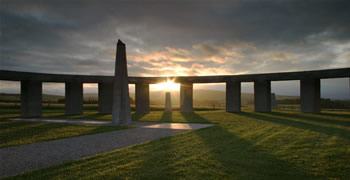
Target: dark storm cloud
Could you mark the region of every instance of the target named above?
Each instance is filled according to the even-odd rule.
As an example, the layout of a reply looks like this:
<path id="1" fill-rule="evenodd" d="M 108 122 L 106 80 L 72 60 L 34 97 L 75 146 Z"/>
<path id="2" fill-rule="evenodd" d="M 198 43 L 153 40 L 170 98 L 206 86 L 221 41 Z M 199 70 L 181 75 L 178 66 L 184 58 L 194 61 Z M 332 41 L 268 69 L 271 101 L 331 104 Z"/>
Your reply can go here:
<path id="1" fill-rule="evenodd" d="M 117 39 L 122 39 L 127 46 L 129 76 L 147 75 L 151 76 L 164 75 L 204 75 L 290 71 L 350 67 L 350 0 L 251 0 L 219 1 L 197 0 L 187 1 L 183 0 L 173 1 L 166 0 L 160 1 L 151 0 L 141 1 L 116 1 L 108 0 L 98 1 L 86 0 L 82 1 L 54 0 L 49 1 L 35 0 L 0 0 L 0 69 L 23 71 L 76 74 L 89 74 L 112 75 L 114 71 L 115 48 Z"/>
<path id="2" fill-rule="evenodd" d="M 22 70 L 59 73 L 108 74 L 112 73 L 115 53 L 115 43 L 117 38 L 123 39 L 127 44 L 128 54 L 135 57 L 160 51 L 164 51 L 164 47 L 181 48 L 190 52 L 194 61 L 190 62 L 177 62 L 181 67 L 190 68 L 196 63 L 209 67 L 231 69 L 230 73 L 243 72 L 290 70 L 337 67 L 336 61 L 328 60 L 331 58 L 335 59 L 337 51 L 328 47 L 323 43 L 331 41 L 339 44 L 349 43 L 350 25 L 350 2 L 343 0 L 313 0 L 309 1 L 297 0 L 289 0 L 283 1 L 273 0 L 217 1 L 108 1 L 1 1 L 0 14 L 1 21 L 0 50 L 0 69 Z M 213 63 L 208 56 L 220 56 L 227 59 L 225 53 L 230 50 L 245 57 L 231 56 L 221 65 Z M 145 74 L 152 65 L 144 63 L 141 67 L 131 66 L 130 72 L 134 75 Z M 282 52 L 300 55 L 276 62 L 276 53 Z M 130 64 L 135 59 L 129 58 Z M 167 62 L 173 59 L 162 59 Z"/>

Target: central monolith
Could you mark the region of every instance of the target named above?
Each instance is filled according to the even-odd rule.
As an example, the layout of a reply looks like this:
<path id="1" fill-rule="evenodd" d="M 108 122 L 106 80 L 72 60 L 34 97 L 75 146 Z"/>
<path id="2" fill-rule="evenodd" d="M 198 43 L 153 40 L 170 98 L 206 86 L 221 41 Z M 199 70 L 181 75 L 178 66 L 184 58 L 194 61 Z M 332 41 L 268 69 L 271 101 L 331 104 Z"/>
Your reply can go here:
<path id="1" fill-rule="evenodd" d="M 166 92 L 165 105 L 165 111 L 167 112 L 171 112 L 172 111 L 171 96 L 170 92 Z"/>
<path id="2" fill-rule="evenodd" d="M 129 124 L 131 121 L 130 104 L 129 94 L 128 81 L 127 62 L 126 57 L 126 52 L 125 45 L 122 41 L 118 40 L 117 46 L 116 59 L 115 70 L 115 74 L 113 82 L 113 101 L 112 118 L 112 122 L 113 124 L 122 125 Z"/>

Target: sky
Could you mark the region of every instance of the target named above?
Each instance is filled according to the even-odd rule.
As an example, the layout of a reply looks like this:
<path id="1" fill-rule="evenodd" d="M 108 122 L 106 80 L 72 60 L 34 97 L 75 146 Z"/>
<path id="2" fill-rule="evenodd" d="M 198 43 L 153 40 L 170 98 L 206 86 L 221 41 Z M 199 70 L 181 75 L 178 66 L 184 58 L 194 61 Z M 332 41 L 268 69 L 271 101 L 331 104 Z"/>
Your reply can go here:
<path id="1" fill-rule="evenodd" d="M 67 74 L 113 75 L 117 40 L 120 39 L 126 44 L 129 76 L 210 75 L 227 75 L 312 70 L 350 67 L 350 0 L 235 0 L 231 1 L 215 0 L 182 0 L 172 1 L 168 0 L 122 1 L 103 0 L 99 1 L 79 0 L 70 1 L 66 0 L 35 1 L 31 0 L 0 0 L 0 69 L 20 71 Z M 349 78 L 321 80 L 321 92 L 323 97 L 343 99 L 349 98 Z M 299 82 L 272 82 L 272 91 L 285 95 L 299 95 Z M 0 81 L 0 92 L 18 92 L 18 83 Z M 46 84 L 43 91 L 62 93 L 64 89 L 62 84 Z M 203 88 L 224 90 L 225 84 L 196 86 Z M 96 85 L 85 85 L 85 92 L 96 92 Z M 242 91 L 252 91 L 252 83 L 248 84 L 243 83 Z"/>

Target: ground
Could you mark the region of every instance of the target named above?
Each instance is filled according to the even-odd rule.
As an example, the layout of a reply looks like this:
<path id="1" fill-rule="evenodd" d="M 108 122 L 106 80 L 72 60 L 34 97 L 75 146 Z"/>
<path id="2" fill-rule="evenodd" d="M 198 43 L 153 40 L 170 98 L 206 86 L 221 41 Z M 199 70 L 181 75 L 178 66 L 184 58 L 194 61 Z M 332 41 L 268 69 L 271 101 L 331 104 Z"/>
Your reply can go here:
<path id="1" fill-rule="evenodd" d="M 250 111 L 238 113 L 229 113 L 222 111 L 196 111 L 192 113 L 182 113 L 178 112 L 168 113 L 160 111 L 154 111 L 147 115 L 133 114 L 133 121 L 147 121 L 217 123 L 216 126 L 189 132 L 138 145 L 51 167 L 38 170 L 13 177 L 15 179 L 19 178 L 42 179 L 52 178 L 57 179 L 71 179 L 82 178 L 86 179 L 107 178 L 165 179 L 181 178 L 189 179 L 282 179 L 350 179 L 350 165 L 348 161 L 350 157 L 350 113 L 346 112 L 311 114 L 279 110 L 268 113 L 257 113 Z M 71 116 L 67 118 L 102 119 L 111 119 L 111 115 L 101 115 L 91 111 L 79 116 Z M 1 134 L 2 137 L 12 136 L 21 131 L 25 126 L 19 124 L 14 126 L 15 131 Z M 61 111 L 55 112 L 45 112 L 44 117 L 65 117 Z M 1 117 L 17 116 L 18 112 L 14 111 Z M 35 127 L 40 126 L 35 123 L 30 123 L 33 128 L 32 132 L 36 132 Z M 19 137 L 32 136 L 30 130 Z M 1 125 L 1 133 L 9 127 Z M 9 123 L 1 119 L 0 123 Z M 3 148 L 3 137 L 0 141 Z M 65 131 L 64 128 L 57 128 Z"/>

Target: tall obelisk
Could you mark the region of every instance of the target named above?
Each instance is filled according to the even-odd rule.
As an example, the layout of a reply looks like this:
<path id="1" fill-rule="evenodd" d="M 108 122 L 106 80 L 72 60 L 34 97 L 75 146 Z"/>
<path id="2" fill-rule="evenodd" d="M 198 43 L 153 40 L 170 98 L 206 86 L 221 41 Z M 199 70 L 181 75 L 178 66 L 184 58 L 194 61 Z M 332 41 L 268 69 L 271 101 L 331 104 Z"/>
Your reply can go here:
<path id="1" fill-rule="evenodd" d="M 172 109 L 171 96 L 170 92 L 166 92 L 165 105 L 165 111 L 168 112 L 172 112 Z"/>
<path id="2" fill-rule="evenodd" d="M 130 104 L 129 94 L 128 81 L 127 62 L 126 57 L 126 52 L 125 45 L 122 41 L 118 40 L 117 46 L 116 59 L 115 70 L 115 74 L 113 82 L 113 100 L 112 119 L 112 123 L 118 125 L 122 125 L 129 124 L 131 121 Z"/>

